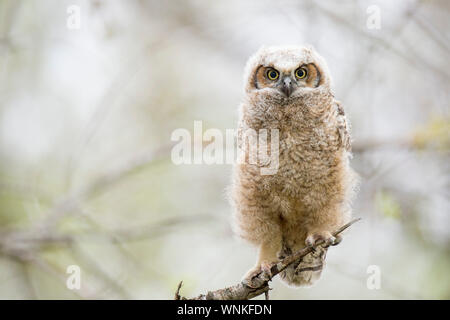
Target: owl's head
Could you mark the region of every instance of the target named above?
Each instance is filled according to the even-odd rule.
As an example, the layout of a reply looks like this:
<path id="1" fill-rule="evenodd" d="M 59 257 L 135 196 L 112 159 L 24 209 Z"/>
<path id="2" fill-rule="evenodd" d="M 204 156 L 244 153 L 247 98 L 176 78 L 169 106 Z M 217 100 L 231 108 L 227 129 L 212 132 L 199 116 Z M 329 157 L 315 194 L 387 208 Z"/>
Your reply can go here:
<path id="1" fill-rule="evenodd" d="M 298 98 L 305 94 L 324 89 L 329 91 L 330 85 L 330 81 L 328 68 L 324 59 L 310 46 L 282 46 L 280 47 L 262 47 L 251 57 L 247 63 L 245 75 L 245 88 L 247 93 L 270 95 L 271 98 L 276 98 L 284 100 L 290 100 Z"/>

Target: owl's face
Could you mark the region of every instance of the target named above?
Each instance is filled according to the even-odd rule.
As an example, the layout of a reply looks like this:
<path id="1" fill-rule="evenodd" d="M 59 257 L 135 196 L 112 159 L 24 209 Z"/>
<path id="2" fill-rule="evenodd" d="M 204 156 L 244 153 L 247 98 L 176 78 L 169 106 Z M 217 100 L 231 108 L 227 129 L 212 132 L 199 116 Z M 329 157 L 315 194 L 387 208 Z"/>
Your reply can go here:
<path id="1" fill-rule="evenodd" d="M 249 95 L 285 101 L 291 101 L 312 94 L 329 90 L 330 86 L 330 80 L 327 66 L 323 58 L 314 51 L 313 47 L 289 46 L 281 47 L 263 47 L 254 55 L 249 60 L 247 65 L 246 80 L 246 90 Z"/>

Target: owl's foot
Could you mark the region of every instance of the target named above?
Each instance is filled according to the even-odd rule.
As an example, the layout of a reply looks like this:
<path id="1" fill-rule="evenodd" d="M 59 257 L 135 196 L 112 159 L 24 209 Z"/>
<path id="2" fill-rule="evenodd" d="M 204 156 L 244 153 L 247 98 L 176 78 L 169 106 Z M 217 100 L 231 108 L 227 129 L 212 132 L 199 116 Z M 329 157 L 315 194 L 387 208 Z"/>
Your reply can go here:
<path id="1" fill-rule="evenodd" d="M 341 235 L 337 235 L 333 237 L 335 238 L 334 242 L 330 245 L 335 246 L 341 243 L 343 238 L 342 237 Z"/>
<path id="2" fill-rule="evenodd" d="M 249 270 L 243 278 L 242 281 L 245 285 L 251 288 L 258 288 L 262 285 L 260 280 L 256 278 L 260 273 L 264 272 L 268 274 L 270 278 L 272 278 L 272 274 L 271 270 L 274 265 L 276 265 L 276 262 L 274 262 L 262 261 L 261 263 L 257 265 L 253 268 Z"/>
<path id="3" fill-rule="evenodd" d="M 327 231 L 323 231 L 321 232 L 316 232 L 310 233 L 307 237 L 305 241 L 306 246 L 314 248 L 322 241 L 324 242 L 323 246 L 325 247 L 334 246 L 338 244 L 342 241 L 342 237 L 340 235 L 334 236 L 329 232 Z"/>
<path id="4" fill-rule="evenodd" d="M 257 287 L 255 283 L 254 282 L 254 278 L 256 277 L 262 272 L 261 268 L 262 267 L 258 265 L 248 271 L 245 275 L 242 280 L 242 283 L 251 288 L 255 288 Z"/>

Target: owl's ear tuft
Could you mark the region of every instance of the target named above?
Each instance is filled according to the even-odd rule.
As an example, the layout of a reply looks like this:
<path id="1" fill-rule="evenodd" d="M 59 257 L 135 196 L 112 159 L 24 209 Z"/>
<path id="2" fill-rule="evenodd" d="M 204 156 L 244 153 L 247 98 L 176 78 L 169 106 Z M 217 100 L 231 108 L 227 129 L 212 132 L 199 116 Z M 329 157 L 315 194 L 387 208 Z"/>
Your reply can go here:
<path id="1" fill-rule="evenodd" d="M 258 70 L 261 65 L 263 64 L 264 60 L 265 53 L 268 47 L 264 45 L 263 45 L 252 55 L 251 55 L 246 64 L 244 75 L 245 92 L 246 91 L 248 92 L 254 89 L 258 89 L 255 81 L 255 77 Z"/>
<path id="2" fill-rule="evenodd" d="M 311 44 L 305 44 L 304 46 L 305 50 L 310 52 L 311 53 L 316 52 L 316 51 L 315 47 Z"/>
<path id="3" fill-rule="evenodd" d="M 267 51 L 269 47 L 270 46 L 265 45 L 261 45 L 258 49 L 253 55 L 254 58 L 259 57 L 260 61 L 263 55 L 264 57 Z"/>

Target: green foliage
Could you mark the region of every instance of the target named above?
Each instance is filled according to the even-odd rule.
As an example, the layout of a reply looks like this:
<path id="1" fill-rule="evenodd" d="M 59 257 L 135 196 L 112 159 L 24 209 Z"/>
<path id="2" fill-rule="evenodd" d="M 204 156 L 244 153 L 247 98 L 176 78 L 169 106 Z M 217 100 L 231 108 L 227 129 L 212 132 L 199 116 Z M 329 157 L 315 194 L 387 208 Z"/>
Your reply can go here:
<path id="1" fill-rule="evenodd" d="M 427 147 L 432 147 L 437 149 L 441 151 L 446 151 L 450 150 L 450 120 L 445 118 L 438 117 L 433 118 L 427 123 L 422 127 L 417 130 L 414 135 L 413 142 L 416 147 L 420 149 L 423 149 Z"/>
<path id="2" fill-rule="evenodd" d="M 381 190 L 376 194 L 375 201 L 375 205 L 378 211 L 382 213 L 386 217 L 394 219 L 400 219 L 402 212 L 401 207 L 399 203 L 393 194 L 392 194 L 387 191 Z"/>

